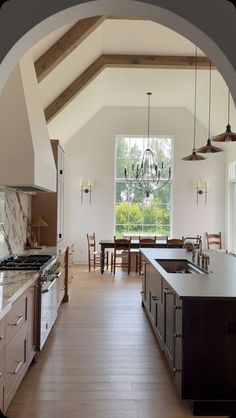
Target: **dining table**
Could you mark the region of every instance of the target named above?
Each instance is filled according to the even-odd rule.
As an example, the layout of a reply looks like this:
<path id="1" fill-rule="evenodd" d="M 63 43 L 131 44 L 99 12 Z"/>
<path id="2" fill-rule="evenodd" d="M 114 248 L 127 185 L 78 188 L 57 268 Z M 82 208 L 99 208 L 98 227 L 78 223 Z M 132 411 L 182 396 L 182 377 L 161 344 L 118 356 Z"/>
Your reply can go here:
<path id="1" fill-rule="evenodd" d="M 101 261 L 100 268 L 102 275 L 104 272 L 104 266 L 105 254 L 105 250 L 108 249 L 114 248 L 114 240 L 110 239 L 106 239 L 104 240 L 100 240 L 99 244 L 101 249 Z M 155 248 L 166 248 L 167 246 L 166 240 L 156 240 Z M 138 239 L 131 239 L 131 244 L 130 248 L 133 249 L 138 249 L 140 248 L 140 244 Z M 153 244 L 145 244 L 145 247 L 153 247 Z"/>

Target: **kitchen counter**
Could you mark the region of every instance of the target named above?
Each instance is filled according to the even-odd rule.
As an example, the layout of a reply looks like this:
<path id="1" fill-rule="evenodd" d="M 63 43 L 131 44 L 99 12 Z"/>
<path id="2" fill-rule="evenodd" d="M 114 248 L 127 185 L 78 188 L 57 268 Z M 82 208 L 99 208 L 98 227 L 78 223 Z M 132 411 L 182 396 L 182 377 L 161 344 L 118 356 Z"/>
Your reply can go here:
<path id="1" fill-rule="evenodd" d="M 14 301 L 34 282 L 38 275 L 38 271 L 21 271 L 0 271 L 0 319 L 10 310 Z"/>
<path id="2" fill-rule="evenodd" d="M 189 252 L 184 249 L 165 249 L 143 248 L 141 251 L 148 260 L 162 276 L 180 298 L 209 297 L 212 298 L 236 298 L 236 257 L 216 250 L 204 250 L 204 253 L 210 256 L 210 260 L 209 273 L 200 274 L 196 273 L 187 274 L 175 273 L 167 273 L 158 263 L 155 259 L 187 259 L 192 262 L 192 252 Z"/>
<path id="3" fill-rule="evenodd" d="M 30 270 L 28 271 L 23 271 L 19 270 L 11 271 L 0 270 L 0 320 L 11 308 L 12 304 L 34 281 L 38 276 L 40 274 L 39 271 Z M 27 249 L 21 252 L 19 255 L 47 255 L 58 256 L 63 253 L 66 249 L 66 247 L 60 248 L 53 246 L 47 246 L 42 249 Z"/>

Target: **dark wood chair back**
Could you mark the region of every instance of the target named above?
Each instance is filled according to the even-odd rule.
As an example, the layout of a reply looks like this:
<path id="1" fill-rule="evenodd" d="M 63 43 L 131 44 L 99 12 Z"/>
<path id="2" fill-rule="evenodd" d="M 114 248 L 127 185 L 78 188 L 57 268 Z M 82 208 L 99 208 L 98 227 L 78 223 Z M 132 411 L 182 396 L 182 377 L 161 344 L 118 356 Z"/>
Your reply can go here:
<path id="1" fill-rule="evenodd" d="M 152 237 L 140 237 L 139 235 L 139 247 L 142 248 L 146 247 L 150 248 L 156 247 L 156 236 Z M 140 274 L 142 274 L 143 268 L 142 270 L 143 262 L 143 258 L 141 253 L 140 250 L 137 256 L 137 260 L 136 261 L 139 273 Z"/>
<path id="2" fill-rule="evenodd" d="M 139 245 L 140 249 L 142 247 L 148 246 L 146 247 L 155 247 L 156 245 L 156 236 L 152 237 L 140 237 L 139 235 Z"/>
<path id="3" fill-rule="evenodd" d="M 209 249 L 215 247 L 219 247 L 217 248 L 222 249 L 222 236 L 220 231 L 217 235 L 217 233 L 210 233 L 210 234 L 206 232 L 207 248 Z"/>
<path id="4" fill-rule="evenodd" d="M 167 237 L 166 238 L 167 248 L 182 248 L 183 246 L 183 238 L 181 239 L 171 238 L 171 239 Z"/>
<path id="5" fill-rule="evenodd" d="M 130 273 L 131 261 L 131 255 L 130 251 L 131 243 L 131 238 L 116 238 L 114 235 L 114 253 L 111 254 L 111 273 L 112 271 L 114 275 L 115 273 L 116 267 L 118 267 L 127 268 L 128 272 L 128 274 Z"/>

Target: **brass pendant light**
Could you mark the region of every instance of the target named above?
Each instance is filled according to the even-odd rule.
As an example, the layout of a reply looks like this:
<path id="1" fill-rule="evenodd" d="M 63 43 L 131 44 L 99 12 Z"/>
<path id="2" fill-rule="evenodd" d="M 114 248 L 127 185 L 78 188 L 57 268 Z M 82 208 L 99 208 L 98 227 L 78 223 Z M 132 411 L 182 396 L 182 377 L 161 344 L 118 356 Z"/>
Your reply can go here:
<path id="1" fill-rule="evenodd" d="M 228 90 L 228 121 L 225 132 L 216 136 L 212 137 L 211 140 L 217 142 L 224 142 L 229 143 L 227 142 L 232 142 L 236 141 L 236 133 L 233 133 L 231 130 L 231 126 L 229 122 L 230 116 L 230 90 Z"/>
<path id="2" fill-rule="evenodd" d="M 182 158 L 182 160 L 186 161 L 190 161 L 205 160 L 205 158 L 198 154 L 197 153 L 195 148 L 196 136 L 196 117 L 197 93 L 197 45 L 195 48 L 195 85 L 194 104 L 194 123 L 193 142 L 193 147 L 192 154 Z"/>
<path id="3" fill-rule="evenodd" d="M 223 151 L 222 149 L 215 146 L 211 144 L 210 133 L 211 112 L 211 62 L 210 60 L 209 73 L 209 110 L 208 129 L 208 135 L 207 144 L 204 146 L 197 149 L 197 152 L 202 153 L 215 153 Z"/>

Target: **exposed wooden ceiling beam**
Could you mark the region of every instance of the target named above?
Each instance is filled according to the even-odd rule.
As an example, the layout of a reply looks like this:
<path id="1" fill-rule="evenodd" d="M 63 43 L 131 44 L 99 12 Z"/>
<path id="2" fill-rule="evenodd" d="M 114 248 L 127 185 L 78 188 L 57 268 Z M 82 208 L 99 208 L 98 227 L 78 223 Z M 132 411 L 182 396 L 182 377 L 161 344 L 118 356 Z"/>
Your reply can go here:
<path id="1" fill-rule="evenodd" d="M 96 60 L 79 76 L 45 109 L 45 115 L 47 123 L 51 120 L 67 105 L 106 67 L 114 68 L 143 68 L 186 69 L 195 69 L 195 56 L 164 56 L 142 55 L 124 55 L 106 54 L 101 56 Z M 198 57 L 197 62 L 197 69 L 209 69 L 209 59 L 206 57 Z"/>
<path id="2" fill-rule="evenodd" d="M 105 20 L 105 16 L 96 16 L 94 17 L 86 18 L 79 21 L 74 25 L 54 44 L 35 62 L 35 68 L 38 80 L 41 81 L 45 77 L 81 43 L 87 37 Z"/>

